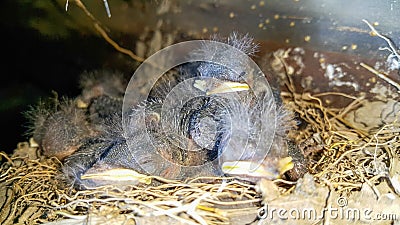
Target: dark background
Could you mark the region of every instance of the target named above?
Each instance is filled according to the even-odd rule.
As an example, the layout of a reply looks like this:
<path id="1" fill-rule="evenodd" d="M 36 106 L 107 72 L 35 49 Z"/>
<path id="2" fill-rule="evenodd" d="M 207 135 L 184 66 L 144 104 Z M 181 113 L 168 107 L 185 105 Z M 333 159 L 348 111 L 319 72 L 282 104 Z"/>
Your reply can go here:
<path id="1" fill-rule="evenodd" d="M 16 148 L 18 142 L 28 141 L 27 128 L 28 122 L 24 115 L 30 106 L 34 105 L 42 98 L 52 96 L 52 91 L 57 92 L 59 96 L 75 96 L 79 93 L 78 80 L 79 74 L 86 70 L 101 68 L 108 52 L 113 51 L 103 40 L 96 36 L 86 34 L 73 30 L 69 30 L 68 38 L 46 35 L 31 27 L 30 23 L 33 19 L 44 16 L 44 12 L 33 7 L 33 3 L 11 0 L 2 0 L 0 4 L 0 27 L 2 39 L 1 51 L 2 55 L 1 65 L 2 71 L 0 83 L 0 122 L 2 130 L 1 134 L 0 151 L 11 152 Z M 54 26 L 62 26 L 62 24 L 54 24 Z"/>

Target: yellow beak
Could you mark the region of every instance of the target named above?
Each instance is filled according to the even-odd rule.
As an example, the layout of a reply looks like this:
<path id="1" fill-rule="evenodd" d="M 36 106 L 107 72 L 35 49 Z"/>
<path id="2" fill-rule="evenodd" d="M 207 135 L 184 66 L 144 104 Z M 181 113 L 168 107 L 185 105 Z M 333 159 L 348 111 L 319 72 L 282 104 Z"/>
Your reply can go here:
<path id="1" fill-rule="evenodd" d="M 244 91 L 248 91 L 250 88 L 248 84 L 244 83 L 228 81 L 225 81 L 217 86 L 210 89 L 207 89 L 207 85 L 206 81 L 202 80 L 196 80 L 193 86 L 199 89 L 207 93 L 205 94 L 208 95 L 217 94 L 235 92 Z"/>
<path id="2" fill-rule="evenodd" d="M 273 163 L 266 165 L 268 163 L 263 163 L 254 170 L 249 169 L 254 166 L 254 162 L 248 161 L 227 161 L 222 164 L 222 171 L 227 174 L 241 176 L 250 177 L 254 177 L 270 179 L 276 179 L 280 178 L 282 174 L 289 170 L 293 168 L 294 165 L 291 157 L 284 157 L 286 158 L 279 159 L 277 163 Z"/>
<path id="3" fill-rule="evenodd" d="M 141 183 L 150 184 L 151 182 L 151 177 L 141 174 L 135 171 L 130 169 L 119 168 L 117 169 L 111 169 L 100 172 L 99 172 L 88 174 L 87 173 L 81 176 L 81 179 L 90 179 L 108 181 L 117 181 L 115 182 L 128 181 L 137 182 L 137 181 Z"/>

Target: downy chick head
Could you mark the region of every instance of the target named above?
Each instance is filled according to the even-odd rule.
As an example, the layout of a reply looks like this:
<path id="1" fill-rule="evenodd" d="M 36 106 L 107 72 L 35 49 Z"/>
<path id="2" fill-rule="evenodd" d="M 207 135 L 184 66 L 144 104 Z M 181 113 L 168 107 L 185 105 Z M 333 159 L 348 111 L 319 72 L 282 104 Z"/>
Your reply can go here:
<path id="1" fill-rule="evenodd" d="M 90 129 L 86 119 L 86 115 L 84 110 L 77 108 L 73 100 L 64 98 L 66 99 L 61 100 L 55 99 L 50 99 L 47 101 L 40 101 L 37 106 L 33 107 L 32 110 L 27 113 L 29 119 L 32 127 L 30 132 L 32 137 L 39 145 L 43 151 L 44 155 L 49 156 L 54 156 L 61 160 L 73 153 L 79 148 L 85 138 L 91 135 Z"/>
<path id="2" fill-rule="evenodd" d="M 97 97 L 102 96 L 107 96 L 113 98 L 123 98 L 124 93 L 127 85 L 127 81 L 123 74 L 117 71 L 113 71 L 104 69 L 102 70 L 86 71 L 81 74 L 79 82 L 79 85 L 81 89 L 81 95 L 78 97 L 87 104 L 89 104 L 91 100 Z"/>
<path id="3" fill-rule="evenodd" d="M 224 66 L 209 62 L 198 63 L 197 70 L 199 77 L 212 77 L 222 81 L 221 85 L 215 87 L 206 82 L 197 82 L 196 87 L 206 92 L 212 98 L 221 97 L 225 99 L 224 107 L 218 111 L 225 127 L 222 128 L 222 141 L 218 143 L 219 165 L 223 173 L 245 177 L 253 181 L 261 178 L 274 179 L 279 178 L 285 172 L 293 168 L 293 164 L 290 157 L 288 159 L 287 134 L 288 130 L 293 129 L 295 124 L 292 113 L 284 108 L 280 103 L 279 92 L 274 91 L 266 84 L 267 88 L 253 84 L 260 81 L 252 69 L 247 58 L 241 58 L 234 54 L 230 54 L 230 50 L 221 51 L 206 46 L 193 54 L 212 54 L 212 58 L 223 58 Z M 251 56 L 257 48 L 252 39 L 246 35 L 241 37 L 233 33 L 225 42 Z"/>

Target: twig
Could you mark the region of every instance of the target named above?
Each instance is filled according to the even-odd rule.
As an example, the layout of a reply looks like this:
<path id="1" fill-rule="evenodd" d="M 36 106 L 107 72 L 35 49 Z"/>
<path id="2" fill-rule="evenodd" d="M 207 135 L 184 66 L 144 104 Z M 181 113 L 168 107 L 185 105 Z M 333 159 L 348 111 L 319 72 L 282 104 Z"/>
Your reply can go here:
<path id="1" fill-rule="evenodd" d="M 143 58 L 138 56 L 131 51 L 120 46 L 114 41 L 110 38 L 106 31 L 102 28 L 101 24 L 91 13 L 80 0 L 75 0 L 76 5 L 83 10 L 88 17 L 93 21 L 94 25 L 94 27 L 107 42 L 113 46 L 116 50 L 129 56 L 136 61 L 141 62 L 145 61 L 144 60 Z M 66 9 L 68 6 L 68 2 L 67 0 Z M 107 3 L 106 8 L 108 8 L 108 4 Z M 106 0 L 102 0 L 105 1 L 106 3 Z"/>
<path id="2" fill-rule="evenodd" d="M 201 200 L 202 200 L 210 196 L 210 193 L 205 193 L 199 197 L 191 203 L 179 206 L 178 207 L 165 210 L 162 210 L 162 209 L 152 213 L 153 215 L 158 216 L 163 215 L 167 215 L 173 218 L 176 218 L 172 215 L 182 212 L 185 212 L 200 224 L 205 225 L 208 223 L 195 211 L 199 204 Z"/>
<path id="3" fill-rule="evenodd" d="M 365 22 L 374 33 L 375 34 L 379 37 L 386 41 L 389 46 L 389 48 L 382 48 L 379 50 L 387 50 L 391 52 L 393 56 L 397 58 L 397 62 L 396 69 L 400 69 L 400 56 L 397 51 L 394 45 L 391 40 L 387 37 L 386 37 L 378 32 L 367 20 L 364 19 L 361 21 Z"/>
<path id="4" fill-rule="evenodd" d="M 103 3 L 105 7 L 107 14 L 107 15 L 110 19 L 111 15 L 111 12 L 109 7 L 108 2 L 107 0 L 103 0 Z"/>
<path id="5" fill-rule="evenodd" d="M 112 40 L 104 30 L 99 24 L 95 23 L 94 26 L 99 33 L 103 36 L 103 38 L 117 50 L 127 55 L 128 55 L 135 60 L 139 62 L 143 62 L 144 60 L 144 59 L 136 55 L 131 51 L 127 49 L 120 47 L 116 42 Z"/>
<path id="6" fill-rule="evenodd" d="M 108 3 L 108 2 L 107 0 L 103 0 L 103 3 L 105 7 L 107 14 L 107 15 L 110 19 L 111 15 L 110 9 Z M 65 6 L 65 10 L 68 11 L 69 1 L 70 0 L 67 0 Z"/>
<path id="7" fill-rule="evenodd" d="M 379 72 L 375 70 L 375 69 L 368 65 L 363 63 L 360 63 L 360 65 L 371 72 L 376 75 L 380 78 L 384 80 L 395 87 L 398 91 L 399 93 L 400 91 L 400 84 L 399 84 L 391 79 L 387 76 L 382 73 Z"/>

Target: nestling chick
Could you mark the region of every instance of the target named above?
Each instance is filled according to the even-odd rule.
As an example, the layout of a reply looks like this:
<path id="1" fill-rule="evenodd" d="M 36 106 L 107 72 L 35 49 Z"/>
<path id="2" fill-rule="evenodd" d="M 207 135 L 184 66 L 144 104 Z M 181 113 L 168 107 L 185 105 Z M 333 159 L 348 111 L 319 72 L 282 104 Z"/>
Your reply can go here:
<path id="1" fill-rule="evenodd" d="M 217 40 L 228 44 L 229 48 L 219 49 L 212 45 L 206 45 L 193 51 L 193 55 L 205 55 L 222 60 L 223 65 L 211 62 L 192 62 L 180 66 L 177 72 L 164 75 L 153 87 L 145 101 L 128 109 L 128 112 L 122 112 L 124 92 L 127 85 L 126 80 L 119 74 L 108 71 L 96 71 L 84 74 L 81 80 L 82 94 L 74 101 L 62 102 L 53 110 L 41 109 L 33 117 L 34 123 L 33 136 L 47 155 L 54 155 L 64 160 L 63 171 L 67 181 L 79 189 L 91 188 L 99 185 L 131 182 L 149 182 L 135 172 L 161 176 L 174 179 L 182 179 L 204 175 L 233 175 L 252 181 L 263 178 L 274 179 L 281 177 L 289 170 L 299 165 L 293 163 L 289 153 L 296 152 L 296 148 L 292 148 L 285 135 L 289 129 L 293 129 L 293 115 L 282 106 L 278 90 L 272 90 L 260 80 L 249 65 L 249 57 L 243 58 L 233 52 L 238 51 L 251 56 L 256 52 L 257 46 L 248 35 L 241 36 L 234 33 L 226 39 Z M 165 111 L 166 106 L 173 104 L 182 106 Z M 123 120 L 122 113 L 128 113 L 128 117 Z M 183 100 L 183 96 L 192 96 Z"/>
<path id="2" fill-rule="evenodd" d="M 35 108 L 25 114 L 31 122 L 30 134 L 37 143 L 41 146 L 44 155 L 50 156 L 54 156 L 61 160 L 75 152 L 82 144 L 84 139 L 92 135 L 86 118 L 85 111 L 76 107 L 73 100 L 68 99 L 64 99 L 60 101 L 57 99 L 49 99 L 48 102 L 41 101 Z"/>
<path id="3" fill-rule="evenodd" d="M 290 111 L 286 110 L 282 104 L 277 87 L 272 87 L 272 89 L 251 90 L 246 84 L 258 78 L 253 75 L 246 59 L 241 58 L 234 54 L 230 54 L 230 48 L 225 51 L 217 51 L 206 45 L 204 48 L 198 50 L 193 54 L 212 54 L 211 58 L 222 58 L 222 61 L 231 68 L 235 68 L 236 72 L 223 66 L 207 62 L 201 62 L 196 69 L 200 77 L 211 77 L 216 78 L 222 81 L 222 85 L 211 90 L 206 87 L 204 88 L 207 94 L 211 94 L 211 97 L 223 97 L 230 100 L 225 101 L 225 108 L 218 111 L 228 127 L 225 128 L 223 142 L 218 144 L 220 167 L 223 173 L 239 176 L 253 181 L 261 178 L 274 179 L 279 178 L 286 172 L 290 170 L 295 166 L 298 167 L 297 158 L 294 165 L 289 154 L 297 151 L 287 138 L 287 133 L 290 129 L 294 129 L 296 123 L 293 115 Z M 223 42 L 237 48 L 241 51 L 249 55 L 257 53 L 257 46 L 248 35 L 241 36 L 234 33 Z M 240 97 L 228 97 L 232 92 Z M 258 91 L 259 96 L 255 96 L 253 91 Z"/>
<path id="4" fill-rule="evenodd" d="M 109 154 L 114 154 L 122 148 L 127 151 L 125 140 L 122 136 L 121 113 L 123 93 L 126 85 L 126 81 L 121 73 L 104 70 L 86 72 L 82 74 L 80 82 L 82 88 L 82 94 L 75 99 L 65 99 L 61 101 L 57 99 L 49 99 L 48 102 L 42 102 L 26 114 L 31 123 L 31 134 L 43 151 L 44 155 L 56 157 L 64 162 L 63 171 L 66 179 L 68 183 L 73 184 L 80 189 L 87 187 L 97 186 L 91 182 L 83 181 L 79 178 L 86 172 Z M 117 163 L 111 163 L 117 165 Z"/>

